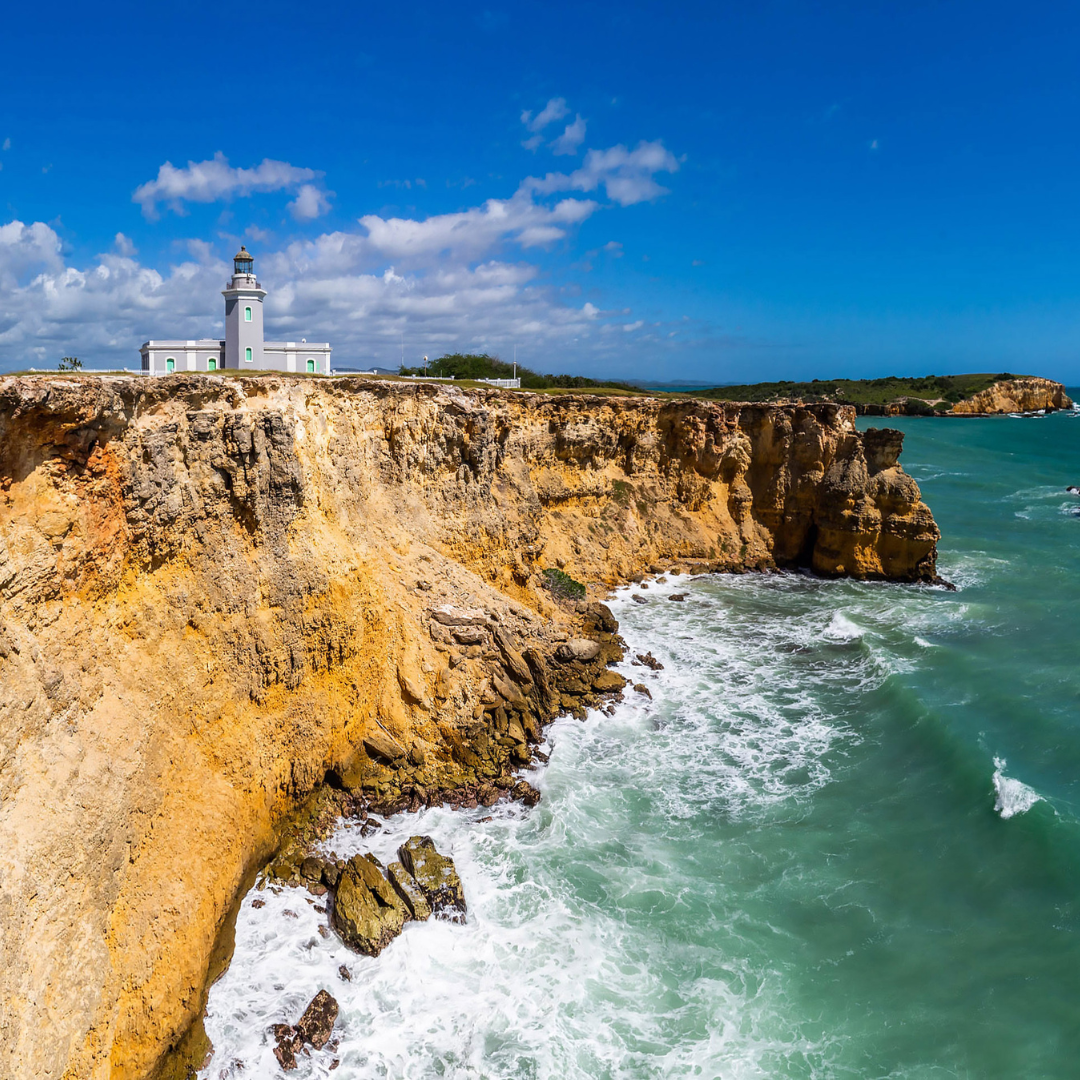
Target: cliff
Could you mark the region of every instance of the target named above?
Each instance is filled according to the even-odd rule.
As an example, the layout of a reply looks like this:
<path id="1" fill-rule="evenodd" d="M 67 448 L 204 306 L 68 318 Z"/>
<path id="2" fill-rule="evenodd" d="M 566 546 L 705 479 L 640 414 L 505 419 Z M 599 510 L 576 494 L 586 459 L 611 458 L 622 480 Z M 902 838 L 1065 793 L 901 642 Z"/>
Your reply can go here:
<path id="1" fill-rule="evenodd" d="M 953 405 L 951 411 L 952 415 L 1000 414 L 1057 410 L 1071 408 L 1072 402 L 1061 383 L 1038 377 L 1020 377 L 999 381 L 987 389 Z"/>
<path id="2" fill-rule="evenodd" d="M 998 380 L 988 387 L 954 403 L 942 398 L 907 397 L 883 404 L 870 403 L 857 406 L 859 415 L 886 416 L 976 416 L 999 415 L 1020 412 L 1053 411 L 1072 408 L 1072 399 L 1066 394 L 1063 384 L 1039 377 L 1024 376 Z"/>
<path id="3" fill-rule="evenodd" d="M 768 407 L 694 401 L 514 394 L 352 380 L 180 376 L 157 380 L 39 377 L 0 381 L 0 1076 L 92 1080 L 147 1077 L 199 1012 L 214 941 L 241 886 L 276 850 L 283 821 L 325 780 L 390 801 L 507 777 L 510 763 L 527 759 L 537 720 L 593 702 L 619 646 L 600 606 L 562 602 L 543 587 L 542 569 L 561 567 L 599 599 L 608 587 L 656 567 L 731 569 L 807 566 L 823 574 L 928 582 L 935 576 L 936 524 L 898 460 L 902 435 L 886 430 L 858 435 L 848 406 Z"/>

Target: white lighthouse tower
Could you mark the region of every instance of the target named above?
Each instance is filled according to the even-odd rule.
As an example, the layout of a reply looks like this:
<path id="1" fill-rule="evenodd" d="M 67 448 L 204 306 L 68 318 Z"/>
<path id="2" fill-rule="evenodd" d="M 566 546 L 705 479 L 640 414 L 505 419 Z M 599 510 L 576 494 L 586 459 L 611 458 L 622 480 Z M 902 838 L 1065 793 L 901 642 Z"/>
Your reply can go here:
<path id="1" fill-rule="evenodd" d="M 230 285 L 223 293 L 225 300 L 225 338 L 224 363 L 226 368 L 256 370 L 264 369 L 264 341 L 263 300 L 267 294 L 256 279 L 253 269 L 253 258 L 242 245 L 234 260 L 234 272 Z"/>

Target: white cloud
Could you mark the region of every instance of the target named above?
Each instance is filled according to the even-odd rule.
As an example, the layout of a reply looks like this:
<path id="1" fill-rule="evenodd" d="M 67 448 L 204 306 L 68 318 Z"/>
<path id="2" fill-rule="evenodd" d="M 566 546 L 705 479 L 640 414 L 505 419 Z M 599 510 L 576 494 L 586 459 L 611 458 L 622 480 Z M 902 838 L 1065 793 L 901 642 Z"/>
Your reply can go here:
<path id="1" fill-rule="evenodd" d="M 327 212 L 330 208 L 328 193 L 322 191 L 313 184 L 304 184 L 300 188 L 295 199 L 287 204 L 288 209 L 295 219 L 299 221 L 307 221 L 312 220 Z"/>
<path id="2" fill-rule="evenodd" d="M 675 173 L 679 167 L 678 161 L 659 139 L 652 142 L 642 141 L 633 151 L 620 144 L 605 150 L 589 150 L 581 168 L 569 174 L 549 173 L 543 178 L 529 177 L 522 185 L 523 189 L 542 194 L 571 190 L 590 192 L 603 185 L 609 198 L 623 206 L 657 198 L 669 191 L 656 181 L 655 174 L 660 172 Z"/>
<path id="3" fill-rule="evenodd" d="M 531 132 L 539 132 L 549 124 L 563 118 L 568 115 L 569 111 L 565 98 L 551 98 L 542 110 L 534 118 L 531 111 L 524 111 L 521 115 L 521 120 Z"/>
<path id="4" fill-rule="evenodd" d="M 2 148 L 5 152 L 11 148 L 11 141 L 10 137 L 6 137 L 2 145 Z"/>
<path id="5" fill-rule="evenodd" d="M 266 230 L 254 225 L 250 225 L 244 230 L 244 235 L 257 243 L 264 244 L 270 241 L 273 235 L 269 230 Z"/>
<path id="6" fill-rule="evenodd" d="M 157 178 L 138 187 L 131 200 L 141 205 L 144 216 L 156 220 L 159 203 L 165 203 L 178 214 L 183 213 L 183 202 L 211 203 L 222 199 L 283 190 L 290 191 L 319 179 L 323 174 L 312 169 L 293 166 L 289 163 L 267 159 L 253 168 L 231 167 L 223 154 L 218 152 L 213 159 L 197 162 L 189 161 L 185 168 L 177 168 L 167 161 L 159 169 Z"/>
<path id="7" fill-rule="evenodd" d="M 609 241 L 604 245 L 602 250 L 606 251 L 614 258 L 620 258 L 624 255 L 623 246 L 621 242 L 613 241 Z"/>
<path id="8" fill-rule="evenodd" d="M 573 123 L 567 125 L 563 133 L 550 143 L 550 147 L 555 155 L 569 155 L 576 154 L 585 137 L 586 129 L 586 123 L 579 113 Z"/>
<path id="9" fill-rule="evenodd" d="M 626 332 L 632 332 L 641 328 L 644 324 L 643 320 L 637 320 L 631 323 L 622 325 L 622 329 Z"/>
<path id="10" fill-rule="evenodd" d="M 590 151 L 581 170 L 569 177 L 526 181 L 512 196 L 425 218 L 364 214 L 354 225 L 272 249 L 272 234 L 250 227 L 245 235 L 261 242 L 255 265 L 269 293 L 266 303 L 267 336 L 332 341 L 335 362 L 343 366 L 396 363 L 403 332 L 407 351 L 432 355 L 456 349 L 484 349 L 497 353 L 525 340 L 539 355 L 616 357 L 624 315 L 573 299 L 527 258 L 530 251 L 564 242 L 601 207 L 597 201 L 579 194 L 547 195 L 555 192 L 588 191 L 633 180 L 644 191 L 654 170 L 675 169 L 674 158 L 657 142 L 632 150 Z M 90 366 L 137 366 L 139 344 L 149 338 L 218 336 L 222 326 L 221 289 L 238 236 L 222 233 L 213 245 L 200 237 L 180 242 L 178 262 L 158 268 L 142 265 L 130 237 L 118 233 L 109 251 L 80 266 L 68 264 L 56 229 L 45 224 L 14 221 L 0 226 L 0 292 L 5 297 L 0 323 L 0 367 L 53 366 L 62 355 L 77 355 Z M 266 163 L 251 170 L 234 170 L 219 155 L 207 173 L 199 166 L 166 170 L 136 194 L 146 208 L 292 185 L 298 215 L 324 211 L 329 195 L 316 180 L 296 180 L 304 172 L 284 163 Z M 623 247 L 610 240 L 602 249 L 617 258 Z M 640 201 L 623 195 L 612 194 L 613 203 Z"/>

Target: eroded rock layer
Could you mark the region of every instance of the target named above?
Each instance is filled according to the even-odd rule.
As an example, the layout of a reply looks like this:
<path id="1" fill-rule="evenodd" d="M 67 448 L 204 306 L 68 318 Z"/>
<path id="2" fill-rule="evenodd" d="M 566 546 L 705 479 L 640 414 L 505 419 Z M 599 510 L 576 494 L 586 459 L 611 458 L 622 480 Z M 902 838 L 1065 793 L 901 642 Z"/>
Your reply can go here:
<path id="1" fill-rule="evenodd" d="M 15 1078 L 145 1078 L 199 1013 L 214 941 L 241 885 L 277 851 L 282 823 L 329 777 L 333 789 L 409 804 L 448 788 L 482 801 L 510 788 L 543 723 L 561 710 L 580 711 L 623 684 L 606 666 L 621 650 L 600 600 L 607 587 L 656 568 L 733 569 L 805 566 L 824 574 L 915 581 L 934 579 L 937 526 L 899 462 L 899 432 L 855 432 L 852 409 L 838 406 L 770 407 L 628 398 L 526 395 L 350 379 L 178 377 L 158 380 L 41 377 L 0 379 L 0 1075 Z M 561 599 L 544 587 L 543 570 L 557 568 L 589 590 L 583 601 Z"/>

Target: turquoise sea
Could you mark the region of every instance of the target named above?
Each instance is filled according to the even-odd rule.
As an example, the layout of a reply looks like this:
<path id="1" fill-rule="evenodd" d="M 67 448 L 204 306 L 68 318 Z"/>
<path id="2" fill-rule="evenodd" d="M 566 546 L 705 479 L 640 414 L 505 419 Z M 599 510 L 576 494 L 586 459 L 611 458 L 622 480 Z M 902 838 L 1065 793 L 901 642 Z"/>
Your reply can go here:
<path id="1" fill-rule="evenodd" d="M 683 578 L 620 593 L 613 605 L 632 653 L 650 649 L 664 671 L 623 665 L 653 696 L 631 693 L 614 714 L 557 722 L 550 730 L 551 764 L 533 776 L 545 797 L 535 810 L 427 811 L 387 822 L 384 836 L 365 840 L 344 825 L 329 845 L 342 854 L 371 849 L 386 856 L 402 836 L 425 831 L 456 858 L 470 903 L 469 925 L 414 924 L 376 960 L 358 957 L 318 931 L 325 918 L 298 889 L 243 902 L 233 966 L 211 991 L 206 1027 L 217 1049 L 202 1078 L 275 1075 L 268 1025 L 295 1017 L 324 985 L 340 1000 L 339 1048 L 303 1059 L 297 1077 L 612 1078 L 1075 1078 L 1080 1069 L 1080 501 L 1063 490 L 1080 479 L 1080 417 L 1053 415 L 1044 419 L 890 420 L 908 434 L 902 459 L 943 528 L 940 570 L 958 589 L 822 581 L 795 575 Z M 665 599 L 673 590 L 690 593 L 684 604 Z"/>

